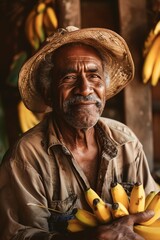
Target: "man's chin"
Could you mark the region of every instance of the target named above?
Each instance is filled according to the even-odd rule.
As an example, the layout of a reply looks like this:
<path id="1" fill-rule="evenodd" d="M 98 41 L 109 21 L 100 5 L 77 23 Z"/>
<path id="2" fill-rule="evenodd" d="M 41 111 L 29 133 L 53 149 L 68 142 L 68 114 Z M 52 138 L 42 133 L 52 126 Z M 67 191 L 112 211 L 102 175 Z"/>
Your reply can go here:
<path id="1" fill-rule="evenodd" d="M 88 129 L 92 127 L 96 124 L 100 117 L 99 115 L 97 116 L 87 118 L 87 116 L 86 116 L 79 118 L 77 116 L 75 117 L 68 117 L 65 119 L 68 124 L 72 127 L 78 129 Z"/>
<path id="2" fill-rule="evenodd" d="M 101 108 L 97 108 L 96 105 L 94 105 L 91 107 L 92 106 L 86 107 L 88 106 L 80 107 L 75 108 L 75 106 L 67 110 L 63 116 L 63 117 L 67 123 L 71 126 L 75 128 L 82 129 L 87 129 L 92 127 L 96 124 L 102 113 L 103 109 Z"/>

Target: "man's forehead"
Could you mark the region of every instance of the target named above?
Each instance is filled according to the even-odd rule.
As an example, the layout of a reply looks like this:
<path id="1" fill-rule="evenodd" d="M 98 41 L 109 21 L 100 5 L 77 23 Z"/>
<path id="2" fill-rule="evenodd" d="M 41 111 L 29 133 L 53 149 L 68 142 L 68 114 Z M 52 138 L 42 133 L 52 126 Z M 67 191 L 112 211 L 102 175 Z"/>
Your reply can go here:
<path id="1" fill-rule="evenodd" d="M 97 64 L 97 63 L 101 62 L 100 59 L 95 58 L 94 56 L 90 56 L 76 55 L 71 55 L 73 56 L 68 56 L 67 55 L 66 60 L 73 62 L 71 61 L 75 62 L 73 61 L 88 62 L 89 62 Z"/>
<path id="2" fill-rule="evenodd" d="M 66 59 L 77 60 L 83 61 L 83 60 L 87 61 L 91 61 L 96 63 L 97 62 L 97 58 L 95 61 L 95 57 L 83 55 L 78 56 L 76 55 L 70 55 L 72 56 L 67 56 Z"/>
<path id="3" fill-rule="evenodd" d="M 74 44 L 68 44 L 70 45 L 65 45 L 56 50 L 56 51 L 53 56 L 54 59 L 54 55 L 56 57 L 60 56 L 58 57 L 62 58 L 60 57 L 71 58 L 75 58 L 79 57 L 80 60 L 80 58 L 84 58 L 86 57 L 92 59 L 98 59 L 102 60 L 99 54 L 99 53 L 94 47 L 83 44 L 77 45 L 78 44 L 72 45 Z"/>
<path id="4" fill-rule="evenodd" d="M 94 57 L 78 56 L 70 56 L 72 57 L 67 57 L 65 60 L 66 64 L 65 65 L 66 68 L 71 66 L 75 67 L 78 66 L 82 65 L 80 66 L 85 66 L 85 68 L 91 68 L 98 69 L 102 67 L 102 65 L 101 61 L 97 61 L 97 58 L 96 61 Z"/>

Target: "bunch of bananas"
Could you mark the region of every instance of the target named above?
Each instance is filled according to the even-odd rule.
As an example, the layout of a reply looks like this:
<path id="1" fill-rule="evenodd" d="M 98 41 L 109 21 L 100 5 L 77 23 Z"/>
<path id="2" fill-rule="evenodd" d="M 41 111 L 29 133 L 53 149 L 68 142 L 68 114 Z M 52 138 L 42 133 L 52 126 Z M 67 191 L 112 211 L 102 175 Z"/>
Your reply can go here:
<path id="1" fill-rule="evenodd" d="M 58 22 L 55 10 L 52 5 L 52 1 L 48 0 L 44 0 L 46 1 L 39 1 L 37 5 L 30 11 L 26 19 L 25 24 L 25 32 L 28 40 L 34 50 L 37 50 L 40 46 L 40 45 L 48 35 L 56 29 L 57 29 L 58 25 Z"/>
<path id="2" fill-rule="evenodd" d="M 154 210 L 155 214 L 151 219 L 138 225 L 134 225 L 134 231 L 136 232 L 147 240 L 153 240 L 159 239 L 160 235 L 160 192 L 151 191 L 146 197 L 142 183 L 135 183 L 131 191 L 130 196 L 128 196 L 125 190 L 121 184 L 117 183 L 112 183 L 111 186 L 112 204 L 108 204 L 104 202 L 94 190 L 90 188 L 85 191 L 85 198 L 92 210 L 92 213 L 84 209 L 74 208 L 73 211 L 74 219 L 68 220 L 66 229 L 71 232 L 82 231 L 88 227 L 93 227 L 97 226 L 101 224 L 110 223 L 115 219 L 131 214 L 142 212 L 145 210 Z"/>
<path id="3" fill-rule="evenodd" d="M 142 72 L 143 83 L 147 83 L 150 79 L 152 87 L 153 86 L 156 86 L 160 77 L 160 21 L 158 21 L 158 22 L 154 28 L 150 31 L 148 36 L 144 44 L 144 49 L 143 53 L 144 57 L 144 61 L 143 65 Z"/>

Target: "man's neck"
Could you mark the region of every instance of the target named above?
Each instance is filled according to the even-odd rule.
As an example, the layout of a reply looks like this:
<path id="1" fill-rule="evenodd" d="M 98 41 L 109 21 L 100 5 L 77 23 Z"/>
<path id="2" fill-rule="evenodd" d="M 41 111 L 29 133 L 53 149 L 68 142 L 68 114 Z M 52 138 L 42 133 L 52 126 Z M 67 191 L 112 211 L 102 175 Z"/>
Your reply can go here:
<path id="1" fill-rule="evenodd" d="M 86 129 L 82 129 L 74 128 L 67 123 L 65 121 L 58 118 L 58 119 L 55 120 L 58 128 L 58 133 L 60 141 L 61 141 L 72 150 L 73 149 L 87 149 L 95 140 L 95 131 L 94 127 L 93 127 Z"/>

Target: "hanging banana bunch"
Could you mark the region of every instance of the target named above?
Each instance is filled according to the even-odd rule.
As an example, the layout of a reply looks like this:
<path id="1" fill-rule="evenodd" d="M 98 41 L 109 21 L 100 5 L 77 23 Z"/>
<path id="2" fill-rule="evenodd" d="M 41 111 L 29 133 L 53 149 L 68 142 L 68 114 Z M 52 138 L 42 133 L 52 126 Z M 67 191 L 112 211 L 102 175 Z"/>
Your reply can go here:
<path id="1" fill-rule="evenodd" d="M 52 5 L 52 1 L 46 0 L 44 1 L 39 1 L 35 7 L 30 11 L 26 19 L 25 24 L 25 33 L 28 40 L 30 44 L 34 50 L 37 50 L 46 37 L 58 27 L 58 22 L 55 10 Z"/>
<path id="2" fill-rule="evenodd" d="M 146 84 L 150 79 L 150 82 L 152 86 L 156 86 L 160 78 L 160 19 L 153 29 L 152 28 L 144 44 L 144 48 L 143 52 L 144 60 L 142 72 L 143 83 Z"/>
<path id="3" fill-rule="evenodd" d="M 25 21 L 25 33 L 28 40 L 33 50 L 33 51 L 38 49 L 43 41 L 44 41 L 46 37 L 58 27 L 58 22 L 55 10 L 53 7 L 53 0 L 45 0 L 43 1 L 38 1 L 38 2 L 32 9 L 29 13 Z M 40 122 L 39 118 L 38 120 L 35 114 L 27 109 L 21 101 L 18 106 L 18 113 L 20 125 L 22 132 L 25 132 Z"/>

